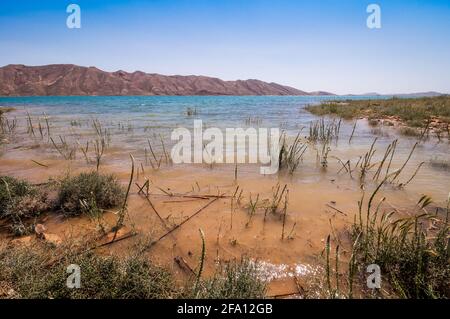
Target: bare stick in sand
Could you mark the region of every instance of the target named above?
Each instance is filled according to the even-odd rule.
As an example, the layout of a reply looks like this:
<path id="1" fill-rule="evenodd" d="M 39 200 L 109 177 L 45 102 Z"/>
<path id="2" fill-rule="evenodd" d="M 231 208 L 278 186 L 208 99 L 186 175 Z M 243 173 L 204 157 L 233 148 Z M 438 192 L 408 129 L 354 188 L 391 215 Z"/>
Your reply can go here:
<path id="1" fill-rule="evenodd" d="M 50 166 L 41 163 L 37 161 L 31 159 L 32 162 L 38 165 L 43 167 L 47 168 Z"/>
<path id="2" fill-rule="evenodd" d="M 179 228 L 184 224 L 200 213 L 204 210 L 209 206 L 219 199 L 219 197 L 216 197 L 210 201 L 205 205 L 185 220 L 171 229 L 171 230 L 167 232 L 161 236 L 156 240 L 152 241 L 148 246 L 144 247 L 142 251 L 140 252 L 143 252 L 148 249 L 149 249 Z"/>

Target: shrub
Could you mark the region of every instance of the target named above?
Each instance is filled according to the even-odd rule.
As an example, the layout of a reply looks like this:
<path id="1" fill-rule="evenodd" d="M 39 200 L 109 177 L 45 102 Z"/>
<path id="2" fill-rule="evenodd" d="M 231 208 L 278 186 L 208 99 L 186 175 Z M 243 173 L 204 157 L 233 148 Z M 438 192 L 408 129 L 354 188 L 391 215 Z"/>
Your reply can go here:
<path id="1" fill-rule="evenodd" d="M 50 204 L 47 197 L 47 194 L 39 189 L 34 187 L 27 182 L 10 177 L 4 176 L 0 178 L 0 219 L 8 221 L 10 223 L 10 227 L 14 234 L 21 235 L 28 233 L 31 229 L 31 225 L 26 225 L 25 220 L 30 218 L 39 216 L 42 213 L 50 209 Z"/>
<path id="2" fill-rule="evenodd" d="M 58 196 L 58 205 L 66 215 L 79 215 L 86 211 L 86 203 L 95 203 L 96 207 L 103 209 L 113 208 L 119 205 L 123 202 L 125 194 L 124 190 L 119 183 L 117 179 L 114 175 L 103 175 L 96 172 L 92 172 L 88 173 L 82 173 L 78 176 L 65 178 L 61 183 Z"/>
<path id="3" fill-rule="evenodd" d="M 127 256 L 125 259 L 114 256 L 100 256 L 91 251 L 83 254 L 71 254 L 69 249 L 62 249 L 59 253 L 41 244 L 36 244 L 29 247 L 8 247 L 4 245 L 0 249 L 0 298 L 62 298 L 81 299 L 118 298 L 122 299 L 131 298 L 167 298 L 175 294 L 173 281 L 171 275 L 165 270 L 154 265 L 142 257 Z M 81 289 L 68 289 L 66 283 L 68 275 L 66 271 L 69 264 L 75 264 L 80 266 L 81 274 Z"/>
<path id="4" fill-rule="evenodd" d="M 201 281 L 197 289 L 193 288 L 188 297 L 214 299 L 249 299 L 264 298 L 266 291 L 266 282 L 258 276 L 259 274 L 257 264 L 247 259 L 243 259 L 239 262 L 233 261 L 218 269 L 213 277 L 209 279 Z"/>

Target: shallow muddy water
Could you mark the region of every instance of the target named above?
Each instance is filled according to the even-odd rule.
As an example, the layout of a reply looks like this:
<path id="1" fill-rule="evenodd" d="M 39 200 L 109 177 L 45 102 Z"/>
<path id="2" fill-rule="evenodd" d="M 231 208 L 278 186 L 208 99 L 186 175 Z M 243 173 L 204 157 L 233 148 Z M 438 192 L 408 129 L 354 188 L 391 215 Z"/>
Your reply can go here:
<path id="1" fill-rule="evenodd" d="M 95 169 L 93 143 L 98 136 L 92 121 L 98 121 L 108 140 L 108 146 L 101 160 L 100 172 L 116 174 L 124 185 L 128 182 L 130 171 L 130 153 L 136 158 L 136 174 L 134 182 L 142 185 L 146 179 L 150 180 L 150 199 L 162 221 L 134 185 L 129 200 L 126 228 L 137 230 L 138 236 L 103 248 L 105 253 L 127 251 L 136 241 L 159 237 L 194 214 L 197 214 L 146 252 L 154 261 L 171 268 L 182 280 L 186 275 L 173 259 L 180 256 L 190 267 L 196 268 L 201 252 L 200 228 L 205 232 L 207 249 L 206 266 L 207 275 L 213 271 L 218 260 L 227 260 L 247 255 L 262 262 L 263 272 L 272 282 L 270 294 L 286 293 L 295 288 L 292 278 L 314 274 L 323 265 L 320 257 L 327 236 L 331 233 L 334 242 L 346 243 L 346 232 L 353 221 L 362 192 L 357 168 L 351 177 L 343 168 L 339 160 L 354 167 L 370 148 L 375 138 L 373 163 L 380 163 L 388 145 L 395 139 L 399 139 L 392 163 L 391 171 L 401 168 L 407 159 L 417 139 L 400 136 L 396 128 L 386 126 L 370 127 L 364 119 L 358 120 L 353 138 L 349 144 L 354 122 L 342 121 L 339 138 L 331 143 L 327 167 L 323 167 L 317 158 L 322 145 L 310 143 L 298 168 L 292 175 L 285 172 L 273 175 L 261 175 L 257 164 L 238 164 L 235 180 L 235 166 L 230 164 L 166 164 L 163 149 L 169 150 L 175 141 L 170 141 L 170 131 L 180 126 L 192 129 L 194 119 L 202 119 L 204 127 L 278 127 L 284 129 L 291 142 L 300 130 L 302 138 L 308 136 L 310 123 L 319 119 L 304 110 L 304 106 L 330 97 L 53 97 L 49 98 L 0 98 L 0 106 L 13 106 L 17 110 L 5 115 L 10 121 L 17 120 L 16 129 L 5 136 L 7 143 L 1 146 L 0 174 L 24 178 L 37 184 L 69 174 Z M 434 160 L 450 160 L 450 143 L 431 138 L 417 146 L 398 179 L 397 183 L 404 183 L 412 177 L 419 164 L 424 162 L 414 179 L 404 188 L 388 184 L 382 188 L 376 199 L 387 197 L 382 210 L 398 210 L 399 214 L 415 214 L 415 204 L 423 193 L 432 197 L 435 206 L 444 206 L 450 190 L 450 171 L 431 165 Z M 50 232 L 63 237 L 96 231 L 96 223 L 84 217 L 67 219 L 49 214 L 42 221 Z M 273 199 L 277 184 L 289 190 L 284 231 L 282 208 L 273 214 L 264 211 Z M 374 165 L 365 178 L 365 192 L 370 193 L 381 180 L 372 179 L 378 165 Z M 150 154 L 148 139 L 162 166 L 155 170 L 149 163 Z M 62 148 L 64 143 L 76 152 L 73 159 L 64 159 L 57 147 Z M 113 213 L 105 213 L 105 222 L 113 226 L 116 217 Z M 89 141 L 87 156 L 92 162 L 88 164 L 81 150 Z M 240 201 L 232 197 L 238 186 L 242 194 Z M 257 197 L 258 203 L 254 212 L 249 207 L 250 199 L 254 202 Z M 196 109 L 198 114 L 191 116 L 186 114 L 187 108 Z M 348 251 L 343 249 L 343 263 L 348 257 Z M 29 131 L 30 118 L 34 133 Z M 49 139 L 48 130 L 57 146 Z M 219 198 L 204 195 L 224 195 Z"/>

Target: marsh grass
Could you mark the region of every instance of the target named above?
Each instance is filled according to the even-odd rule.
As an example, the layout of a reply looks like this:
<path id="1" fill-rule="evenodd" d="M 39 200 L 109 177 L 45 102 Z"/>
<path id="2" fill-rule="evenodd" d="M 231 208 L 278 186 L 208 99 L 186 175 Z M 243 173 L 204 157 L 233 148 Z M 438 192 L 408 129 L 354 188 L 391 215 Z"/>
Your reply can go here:
<path id="1" fill-rule="evenodd" d="M 259 277 L 258 263 L 245 258 L 238 261 L 234 260 L 220 263 L 212 277 L 204 279 L 200 276 L 196 276 L 182 283 L 175 280 L 169 271 L 154 264 L 142 254 L 137 253 L 138 249 L 132 249 L 129 253 L 120 256 L 112 255 L 100 255 L 90 248 L 89 240 L 66 240 L 57 247 L 50 247 L 44 242 L 36 241 L 28 246 L 0 243 L 0 298 L 69 299 L 158 299 L 191 298 L 226 298 L 235 299 L 264 298 L 266 291 L 266 282 Z M 67 289 L 67 267 L 73 264 L 80 266 L 81 274 L 81 287 L 77 289 Z M 206 253 L 202 253 L 203 262 Z M 201 274 L 200 270 L 197 275 Z"/>
<path id="2" fill-rule="evenodd" d="M 406 124 L 411 127 L 425 127 L 429 118 L 437 117 L 445 123 L 450 123 L 450 96 L 444 94 L 443 96 L 433 97 L 411 98 L 397 98 L 373 100 L 359 100 L 331 101 L 325 102 L 319 105 L 311 105 L 305 108 L 312 113 L 319 116 L 326 115 L 334 115 L 346 119 L 352 119 L 361 117 L 365 117 L 373 119 L 382 119 L 390 117 L 397 117 Z"/>
<path id="3" fill-rule="evenodd" d="M 147 299 L 158 298 L 170 298 L 176 295 L 174 281 L 171 275 L 168 271 L 156 266 L 150 261 L 140 256 L 131 254 L 125 257 L 111 256 L 100 256 L 91 251 L 81 254 L 71 253 L 79 249 L 74 249 L 73 245 L 65 243 L 57 249 L 51 249 L 43 243 L 37 243 L 29 247 L 0 245 L 0 298 L 32 298 L 109 299 L 114 298 L 127 299 L 143 298 Z M 65 269 L 72 264 L 80 265 L 81 274 L 81 289 L 68 289 L 66 283 L 68 275 Z"/>
<path id="4" fill-rule="evenodd" d="M 332 141 L 338 139 L 341 125 L 341 120 L 338 121 L 334 120 L 327 122 L 323 118 L 316 121 L 311 122 L 310 124 L 308 142 L 315 143 L 319 142 L 328 144 Z"/>
<path id="5" fill-rule="evenodd" d="M 212 278 L 200 281 L 195 290 L 189 288 L 185 290 L 183 297 L 188 298 L 215 299 L 259 299 L 264 298 L 267 290 L 266 282 L 259 277 L 258 263 L 253 262 L 247 258 L 243 258 L 239 261 L 234 260 L 224 264 L 220 264 Z"/>
<path id="6" fill-rule="evenodd" d="M 112 241 L 113 242 L 116 238 L 117 234 L 119 230 L 123 225 L 125 218 L 126 215 L 128 211 L 128 199 L 131 189 L 132 184 L 133 182 L 135 170 L 135 162 L 134 158 L 130 153 L 131 165 L 132 163 L 129 182 L 126 191 L 122 197 L 123 197 L 123 202 L 121 208 L 118 212 L 118 216 L 116 224 L 114 227 L 114 235 Z M 151 202 L 147 197 L 148 200 L 155 212 L 156 212 L 155 208 Z"/>
<path id="7" fill-rule="evenodd" d="M 255 201 L 253 201 L 251 193 L 250 196 L 248 208 L 248 213 L 249 217 L 247 222 L 245 226 L 248 227 L 251 223 L 253 216 L 254 216 L 257 209 L 258 208 L 259 198 L 260 195 L 258 193 Z"/>
<path id="8" fill-rule="evenodd" d="M 420 141 L 416 142 L 411 149 L 408 156 L 399 169 L 391 172 L 392 164 L 396 150 L 398 141 L 397 139 L 388 145 L 381 160 L 377 162 L 374 162 L 376 151 L 377 153 L 376 143 L 379 138 L 375 138 L 367 152 L 359 158 L 355 165 L 352 167 L 351 160 L 343 161 L 340 158 L 333 156 L 340 163 L 342 167 L 339 169 L 338 174 L 344 170 L 348 173 L 351 178 L 353 178 L 352 174 L 354 170 L 359 170 L 359 178 L 361 185 L 365 185 L 367 178 L 374 168 L 377 170 L 372 174 L 372 180 L 376 182 L 381 178 L 385 178 L 389 176 L 388 182 L 392 185 L 401 188 L 406 186 L 414 179 L 425 162 L 419 163 L 411 177 L 406 182 L 398 182 L 399 178 L 412 157 Z M 323 157 L 318 153 L 317 157 L 319 159 Z"/>
<path id="9" fill-rule="evenodd" d="M 331 148 L 328 143 L 323 143 L 321 148 L 319 149 L 321 150 L 319 154 L 319 150 L 317 148 L 317 157 L 316 155 L 317 160 L 320 164 L 323 169 L 326 169 L 328 166 L 328 159 Z"/>
<path id="10" fill-rule="evenodd" d="M 279 170 L 287 170 L 291 175 L 298 168 L 299 164 L 303 161 L 303 157 L 308 147 L 307 143 L 302 143 L 300 137 L 300 131 L 295 138 L 292 144 L 289 145 L 286 139 L 285 133 L 281 138 L 281 145 L 279 155 Z"/>
<path id="11" fill-rule="evenodd" d="M 16 119 L 10 120 L 3 114 L 7 114 L 5 113 L 15 110 L 12 108 L 0 108 L 0 144 L 2 143 L 5 136 L 10 135 L 8 136 L 13 135 L 17 126 L 17 121 Z"/>
<path id="12" fill-rule="evenodd" d="M 339 271 L 340 267 L 339 255 L 340 245 L 336 245 L 334 259 L 331 252 L 332 248 L 330 236 L 327 237 L 324 250 L 324 268 L 322 279 L 318 279 L 311 288 L 323 298 L 449 298 L 450 292 L 449 233 L 450 229 L 449 220 L 449 210 L 450 196 L 447 204 L 445 216 L 429 213 L 426 208 L 433 202 L 428 196 L 422 196 L 417 203 L 416 208 L 405 217 L 399 217 L 397 211 L 381 210 L 385 198 L 381 198 L 377 205 L 373 204 L 380 186 L 366 200 L 367 211 L 363 212 L 363 206 L 361 203 L 359 214 L 355 214 L 355 219 L 348 234 L 350 240 L 346 249 L 350 251 L 346 272 Z M 381 289 L 367 289 L 367 265 L 377 264 L 381 268 L 382 284 Z M 363 196 L 360 203 L 365 202 Z"/>
<path id="13" fill-rule="evenodd" d="M 119 206 L 123 201 L 125 196 L 125 192 L 123 188 L 119 183 L 117 179 L 114 175 L 104 175 L 97 172 L 90 172 L 88 173 L 82 173 L 73 177 L 68 176 L 61 181 L 58 194 L 57 205 L 64 214 L 72 216 L 79 215 L 86 211 L 86 204 L 92 203 L 94 201 L 99 209 L 104 209 L 113 208 Z"/>
<path id="14" fill-rule="evenodd" d="M 352 256 L 350 264 L 349 283 L 356 271 L 363 273 L 368 264 L 378 264 L 381 268 L 383 278 L 388 281 L 390 287 L 396 296 L 403 298 L 450 298 L 449 232 L 449 208 L 448 203 L 446 216 L 442 218 L 435 214 L 428 213 L 426 208 L 433 201 L 428 196 L 422 196 L 416 206 L 416 211 L 409 212 L 411 216 L 403 217 L 396 217 L 396 211 L 381 211 L 381 204 L 384 200 L 374 207 L 373 202 L 376 195 L 384 181 L 383 181 L 372 194 L 367 203 L 366 219 L 364 219 L 360 209 L 359 218 L 355 218 L 351 233 L 352 251 Z M 361 198 L 361 203 L 365 200 Z"/>
<path id="15" fill-rule="evenodd" d="M 269 199 L 269 203 L 265 208 L 265 217 L 268 213 L 272 214 L 276 214 L 281 212 L 280 207 L 281 201 L 282 201 L 284 197 L 286 200 L 285 193 L 286 195 L 288 191 L 287 187 L 287 183 L 282 189 L 280 184 L 278 184 L 273 188 L 272 189 L 272 197 L 273 198 Z"/>

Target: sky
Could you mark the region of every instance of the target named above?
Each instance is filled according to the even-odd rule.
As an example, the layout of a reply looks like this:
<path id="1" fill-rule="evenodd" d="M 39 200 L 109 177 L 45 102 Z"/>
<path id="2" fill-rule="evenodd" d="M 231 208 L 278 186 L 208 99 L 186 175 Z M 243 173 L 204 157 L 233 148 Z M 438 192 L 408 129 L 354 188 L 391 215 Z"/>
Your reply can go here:
<path id="1" fill-rule="evenodd" d="M 20 0 L 0 0 L 0 66 L 11 64 L 40 65 L 60 63 L 69 63 L 86 66 L 94 66 L 107 71 L 125 70 L 130 72 L 138 70 L 150 73 L 212 76 L 227 80 L 254 78 L 269 82 L 275 82 L 307 91 L 323 90 L 339 94 L 359 94 L 374 92 L 387 94 L 435 91 L 450 93 L 450 0 L 372 0 L 368 1 L 356 0 L 172 0 L 129 1 L 109 0 Z M 81 7 L 81 29 L 69 29 L 66 24 L 67 6 L 73 2 Z M 366 22 L 368 16 L 367 5 L 378 4 L 381 10 L 381 29 L 368 29 Z"/>

